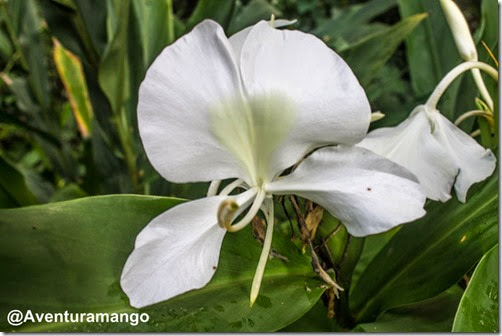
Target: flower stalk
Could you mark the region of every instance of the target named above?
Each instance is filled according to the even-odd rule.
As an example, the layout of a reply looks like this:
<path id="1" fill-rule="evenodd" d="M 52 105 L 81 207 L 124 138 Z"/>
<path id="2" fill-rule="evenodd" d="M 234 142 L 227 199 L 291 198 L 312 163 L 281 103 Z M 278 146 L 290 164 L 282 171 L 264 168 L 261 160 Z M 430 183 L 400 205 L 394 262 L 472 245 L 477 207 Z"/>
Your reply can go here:
<path id="1" fill-rule="evenodd" d="M 436 87 L 430 96 L 425 105 L 425 106 L 431 110 L 436 110 L 438 102 L 444 93 L 454 80 L 459 76 L 466 71 L 473 69 L 478 69 L 482 70 L 492 77 L 496 81 L 498 81 L 498 73 L 496 69 L 485 63 L 482 62 L 472 61 L 462 63 L 451 70 L 440 82 Z"/>

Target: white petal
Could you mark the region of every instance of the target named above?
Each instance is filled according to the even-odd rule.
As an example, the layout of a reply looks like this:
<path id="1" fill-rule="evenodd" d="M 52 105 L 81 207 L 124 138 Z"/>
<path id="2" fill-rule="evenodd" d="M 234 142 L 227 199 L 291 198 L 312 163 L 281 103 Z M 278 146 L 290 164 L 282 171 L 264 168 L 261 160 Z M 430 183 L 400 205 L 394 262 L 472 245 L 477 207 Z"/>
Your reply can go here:
<path id="1" fill-rule="evenodd" d="M 406 168 L 415 174 L 426 192 L 428 198 L 444 202 L 451 198 L 450 192 L 456 176 L 458 172 L 457 166 L 449 154 L 447 150 L 436 138 L 431 132 L 431 124 L 427 115 L 422 106 L 418 106 L 408 118 L 396 127 L 378 129 L 369 133 L 365 139 L 357 145 L 366 148 L 399 164 Z"/>
<path id="2" fill-rule="evenodd" d="M 249 34 L 249 33 L 254 26 L 250 26 L 236 33 L 229 37 L 229 41 L 235 54 L 235 58 L 238 62 L 240 60 L 240 56 L 243 45 Z M 297 20 L 293 20 L 275 19 L 272 27 L 277 28 L 288 26 L 293 24 L 297 22 Z M 269 25 L 270 23 L 268 20 L 267 22 Z"/>
<path id="3" fill-rule="evenodd" d="M 480 145 L 470 136 L 465 133 L 453 124 L 440 113 L 436 113 L 436 126 L 434 135 L 438 140 L 447 150 L 459 169 L 459 173 L 455 182 L 455 189 L 458 199 L 462 202 L 466 202 L 466 195 L 468 190 L 472 184 L 482 181 L 491 175 L 495 169 L 496 165 L 496 158 L 490 150 L 484 148 Z"/>
<path id="4" fill-rule="evenodd" d="M 420 185 L 414 181 L 415 177 L 405 169 L 396 164 L 365 149 L 356 147 L 337 146 L 339 147 L 328 147 L 318 150 L 304 160 L 293 173 L 267 185 L 267 191 L 277 194 L 295 194 L 318 203 L 346 225 L 348 232 L 355 236 L 364 236 L 385 231 L 403 223 L 412 221 L 424 215 L 423 205 L 425 201 L 425 196 Z"/>
<path id="5" fill-rule="evenodd" d="M 234 60 L 232 49 L 221 27 L 215 22 L 206 20 L 195 27 L 191 32 L 163 50 L 149 69 L 139 91 L 138 112 L 138 121 L 141 138 L 150 162 L 163 177 L 174 182 L 183 182 L 206 181 L 234 177 L 242 176 L 240 164 L 214 136 L 211 131 L 210 108 L 222 100 L 230 98 L 241 97 L 241 87 L 239 73 Z"/>
<path id="6" fill-rule="evenodd" d="M 358 81 L 346 63 L 319 39 L 312 35 L 296 31 L 272 29 L 267 22 L 261 21 L 251 29 L 242 48 L 240 60 L 241 74 L 248 97 L 258 97 L 273 94 L 287 97 L 296 108 L 296 113 L 283 112 L 285 119 L 294 119 L 295 125 L 281 147 L 277 148 L 270 164 L 270 174 L 274 174 L 291 165 L 313 148 L 326 144 L 350 144 L 360 141 L 367 131 L 369 125 L 371 110 L 366 96 Z"/>
<path id="7" fill-rule="evenodd" d="M 158 216 L 149 223 L 137 237 L 135 248 L 129 257 L 122 272 L 121 281 L 122 288 L 129 298 L 131 306 L 138 308 L 157 303 L 168 299 L 190 290 L 200 288 L 207 284 L 215 272 L 218 262 L 221 245 L 226 231 L 217 225 L 217 211 L 221 202 L 228 197 L 220 196 L 215 196 L 181 204 L 171 209 Z M 250 190 L 238 196 L 232 196 L 241 207 L 241 211 L 248 207 L 257 190 Z"/>

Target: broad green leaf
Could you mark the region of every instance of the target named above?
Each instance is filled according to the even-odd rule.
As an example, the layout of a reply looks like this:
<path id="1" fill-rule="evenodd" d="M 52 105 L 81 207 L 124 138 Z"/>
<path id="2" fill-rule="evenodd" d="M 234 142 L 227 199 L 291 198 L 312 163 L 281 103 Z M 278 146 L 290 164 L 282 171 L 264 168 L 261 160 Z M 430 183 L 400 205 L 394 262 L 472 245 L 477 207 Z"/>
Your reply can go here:
<path id="1" fill-rule="evenodd" d="M 391 309 L 382 314 L 375 322 L 371 323 L 359 324 L 353 331 L 376 332 L 392 333 L 395 332 L 401 333 L 414 332 L 449 332 L 453 323 L 454 315 L 463 292 L 459 286 L 455 286 L 440 294 L 432 298 L 420 302 L 402 306 Z"/>
<path id="2" fill-rule="evenodd" d="M 498 245 L 497 245 L 483 257 L 475 270 L 459 305 L 455 318 L 452 331 L 457 332 L 475 332 L 480 333 L 495 332 L 499 331 L 499 301 L 498 294 L 499 284 L 498 280 L 499 270 Z"/>
<path id="3" fill-rule="evenodd" d="M 83 138 L 89 137 L 91 133 L 91 129 L 93 114 L 92 106 L 90 100 L 81 62 L 76 56 L 61 45 L 57 39 L 53 39 L 53 56 L 56 68 L 67 93 L 70 104 L 80 132 Z"/>
<path id="4" fill-rule="evenodd" d="M 397 48 L 408 35 L 421 21 L 427 17 L 427 14 L 419 14 L 407 18 L 392 26 L 367 36 L 365 39 L 360 41 L 356 44 L 345 50 L 342 54 L 344 58 L 351 67 L 359 80 L 363 86 L 368 85 L 371 80 L 376 73 L 387 61 L 393 54 Z"/>
<path id="5" fill-rule="evenodd" d="M 443 204 L 435 202 L 427 206 L 427 216 L 412 223 L 404 225 L 370 263 L 355 286 L 351 296 L 352 310 L 358 323 L 373 321 L 382 312 L 393 307 L 426 299 L 438 294 L 455 284 L 483 255 L 497 243 L 498 205 L 498 178 L 496 173 L 483 184 L 474 188 L 465 204 L 458 202 L 455 197 Z"/>
<path id="6" fill-rule="evenodd" d="M 243 29 L 256 23 L 261 20 L 270 20 L 272 14 L 277 17 L 281 17 L 282 12 L 268 2 L 264 0 L 251 0 L 247 5 L 239 9 L 237 13 L 233 18 L 231 22 L 228 30 L 230 35 L 235 33 Z M 285 18 L 288 19 L 295 19 L 293 18 Z"/>
<path id="7" fill-rule="evenodd" d="M 147 312 L 150 316 L 150 322 L 133 327 L 126 323 L 74 324 L 28 324 L 14 330 L 19 331 L 165 331 L 275 331 L 291 323 L 306 313 L 317 301 L 324 290 L 312 270 L 309 258 L 301 254 L 289 240 L 276 232 L 273 242 L 274 249 L 289 261 L 273 258 L 268 262 L 260 295 L 253 308 L 249 308 L 249 291 L 261 249 L 260 244 L 253 239 L 250 229 L 226 236 L 223 245 L 218 270 L 210 283 L 201 289 L 189 292 L 162 303 L 139 310 L 130 307 L 127 298 L 120 288 L 119 281 L 122 268 L 134 245 L 136 235 L 152 218 L 182 201 L 170 198 L 127 195 L 115 195 L 80 199 L 71 201 L 24 208 L 0 210 L 0 261 L 3 273 L 0 292 L 0 316 L 5 316 L 10 309 L 31 310 L 39 312 Z M 1 319 L 0 329 L 5 331 L 14 329 Z"/>
<path id="8" fill-rule="evenodd" d="M 0 201 L 0 208 L 24 206 L 38 204 L 38 200 L 30 190 L 27 184 L 25 176 L 14 166 L 8 162 L 0 155 L 0 188 L 3 192 L 3 201 Z"/>
<path id="9" fill-rule="evenodd" d="M 236 0 L 228 0 L 224 1 L 216 0 L 198 0 L 197 5 L 187 22 L 187 30 L 191 30 L 197 24 L 205 19 L 211 19 L 219 23 L 225 30 L 227 29 L 233 14 L 235 6 Z"/>

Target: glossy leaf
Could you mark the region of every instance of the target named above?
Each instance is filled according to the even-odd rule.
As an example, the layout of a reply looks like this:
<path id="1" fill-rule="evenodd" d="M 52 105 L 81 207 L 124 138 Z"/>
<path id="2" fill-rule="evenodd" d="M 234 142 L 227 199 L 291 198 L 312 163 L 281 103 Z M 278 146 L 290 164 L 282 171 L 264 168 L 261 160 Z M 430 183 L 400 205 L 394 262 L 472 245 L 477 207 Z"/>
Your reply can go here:
<path id="1" fill-rule="evenodd" d="M 470 192 L 467 203 L 461 204 L 454 197 L 446 203 L 442 204 L 435 202 L 428 205 L 426 216 L 416 222 L 404 225 L 370 263 L 355 286 L 351 296 L 352 310 L 360 323 L 372 321 L 383 311 L 396 306 L 426 299 L 438 294 L 454 284 L 490 249 L 497 243 L 498 205 L 498 179 L 496 173 L 490 179 Z"/>
<path id="2" fill-rule="evenodd" d="M 499 284 L 498 279 L 499 271 L 498 244 L 482 258 L 475 270 L 459 305 L 455 318 L 452 331 L 457 332 L 474 332 L 478 333 L 499 332 Z"/>
<path id="3" fill-rule="evenodd" d="M 388 60 L 393 54 L 397 48 L 408 35 L 422 20 L 426 18 L 426 14 L 418 14 L 407 18 L 392 26 L 367 36 L 365 39 L 345 50 L 342 54 L 345 59 L 352 69 L 363 86 L 368 84 L 376 73 Z"/>
<path id="4" fill-rule="evenodd" d="M 420 302 L 402 306 L 388 310 L 379 317 L 375 322 L 362 324 L 358 325 L 353 331 L 394 333 L 395 332 L 401 333 L 412 332 L 450 332 L 455 312 L 463 292 L 459 286 L 455 286 L 432 298 Z"/>
<path id="5" fill-rule="evenodd" d="M 85 79 L 81 62 L 75 55 L 63 47 L 59 41 L 53 38 L 53 56 L 56 68 L 63 83 L 76 121 L 80 132 L 83 138 L 90 137 L 93 113 L 93 112 Z"/>
<path id="6" fill-rule="evenodd" d="M 0 211 L 0 260 L 3 272 L 0 289 L 0 315 L 4 316 L 12 309 L 54 312 L 67 310 L 71 312 L 139 312 L 129 306 L 127 298 L 120 288 L 119 281 L 122 268 L 133 247 L 136 235 L 152 218 L 168 208 L 181 202 L 177 199 L 141 196 L 121 195 L 89 198 L 40 206 Z M 275 258 L 270 260 L 266 269 L 261 293 L 253 308 L 249 308 L 249 292 L 255 269 L 261 250 L 260 244 L 253 239 L 250 228 L 235 234 L 228 234 L 225 238 L 217 272 L 212 281 L 202 289 L 189 292 L 162 303 L 139 310 L 150 315 L 150 322 L 133 327 L 126 323 L 74 324 L 30 324 L 20 327 L 16 331 L 195 331 L 273 331 L 281 328 L 301 317 L 315 304 L 324 290 L 312 270 L 309 258 L 301 254 L 288 239 L 276 233 L 273 246 L 277 253 L 287 258 L 287 262 Z M 0 320 L 0 330 L 11 330 L 4 320 Z"/>

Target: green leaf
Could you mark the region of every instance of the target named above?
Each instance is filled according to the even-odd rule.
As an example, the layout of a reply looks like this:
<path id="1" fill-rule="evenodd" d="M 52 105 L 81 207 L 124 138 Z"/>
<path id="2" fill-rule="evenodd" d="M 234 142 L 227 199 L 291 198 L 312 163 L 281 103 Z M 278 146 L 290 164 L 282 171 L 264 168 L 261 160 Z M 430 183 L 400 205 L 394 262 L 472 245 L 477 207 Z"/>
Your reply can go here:
<path id="1" fill-rule="evenodd" d="M 499 332 L 499 307 L 498 290 L 499 286 L 498 279 L 499 270 L 498 245 L 497 245 L 483 257 L 475 270 L 459 305 L 455 318 L 452 331 L 457 332 L 475 332 L 480 333 L 495 332 Z"/>
<path id="2" fill-rule="evenodd" d="M 362 324 L 357 326 L 353 331 L 376 332 L 382 332 L 389 333 L 396 332 L 400 333 L 413 332 L 450 332 L 455 312 L 463 292 L 459 286 L 455 286 L 431 299 L 391 309 L 382 314 L 375 322 Z"/>
<path id="3" fill-rule="evenodd" d="M 89 95 L 81 62 L 75 55 L 63 47 L 57 39 L 53 39 L 54 46 L 53 49 L 53 56 L 56 68 L 63 83 L 76 121 L 81 134 L 83 138 L 89 137 L 91 133 L 91 129 L 93 114 L 92 106 L 89 97 Z"/>
<path id="4" fill-rule="evenodd" d="M 299 319 L 286 327 L 280 330 L 280 332 L 290 333 L 293 332 L 308 332 L 312 333 L 317 332 L 324 332 L 345 331 L 339 327 L 336 322 L 336 318 L 332 319 L 327 318 L 328 310 L 324 305 L 321 299 L 313 306 L 314 307 Z"/>
<path id="5" fill-rule="evenodd" d="M 139 31 L 140 38 L 139 42 L 142 50 L 143 67 L 145 71 L 163 49 L 174 41 L 174 19 L 172 11 L 172 0 L 145 0 L 143 1 L 132 1 L 133 9 Z M 145 73 L 141 73 L 141 80 Z"/>
<path id="6" fill-rule="evenodd" d="M 390 230 L 382 233 L 365 237 L 364 240 L 363 250 L 354 270 L 352 277 L 352 287 L 358 282 L 365 269 L 384 247 L 393 236 L 399 231 L 400 227 L 395 228 Z M 353 291 L 353 288 L 350 290 Z"/>
<path id="7" fill-rule="evenodd" d="M 88 196 L 78 185 L 72 183 L 67 185 L 60 189 L 56 190 L 50 198 L 50 202 L 58 202 L 76 199 L 78 198 L 82 198 Z"/>
<path id="8" fill-rule="evenodd" d="M 198 0 L 197 5 L 187 22 L 187 30 L 190 30 L 196 25 L 205 19 L 211 19 L 219 23 L 225 30 L 227 29 L 233 14 L 235 6 L 236 0 L 228 0 L 224 1 L 216 0 Z"/>
<path id="9" fill-rule="evenodd" d="M 123 107 L 124 101 L 126 97 L 126 90 L 128 86 L 126 72 L 127 31 L 129 14 L 129 7 L 130 1 L 128 0 L 122 2 L 118 2 L 116 7 L 111 6 L 116 12 L 112 15 L 113 10 L 109 10 L 110 14 L 109 25 L 113 31 L 111 39 L 106 48 L 99 68 L 98 75 L 99 83 L 103 91 L 107 97 L 112 109 L 113 113 L 118 114 Z"/>
<path id="10" fill-rule="evenodd" d="M 0 155 L 0 189 L 4 196 L 0 202 L 0 208 L 24 206 L 38 204 L 38 200 L 30 190 L 25 177 L 17 168 L 9 163 Z"/>
<path id="11" fill-rule="evenodd" d="M 106 22 L 107 12 L 106 1 L 98 0 L 45 0 L 41 9 L 53 36 L 57 38 L 66 48 L 79 57 L 86 66 L 91 65 L 95 70 L 98 66 L 102 55 L 106 46 L 107 39 Z"/>
<path id="12" fill-rule="evenodd" d="M 387 61 L 393 54 L 399 45 L 420 22 L 428 16 L 425 14 L 419 14 L 407 18 L 392 26 L 367 36 L 365 39 L 345 50 L 342 54 L 344 58 L 351 67 L 362 84 L 364 86 L 368 84 L 377 72 Z"/>
<path id="13" fill-rule="evenodd" d="M 311 267 L 309 258 L 301 254 L 287 238 L 278 234 L 274 235 L 273 248 L 281 255 L 289 259 L 288 263 L 277 258 L 269 260 L 265 273 L 261 293 L 253 307 L 249 308 L 249 291 L 261 250 L 260 244 L 253 239 L 250 228 L 225 237 L 217 272 L 211 282 L 201 289 L 192 291 L 139 311 L 129 306 L 127 298 L 120 288 L 119 281 L 122 268 L 133 247 L 137 234 L 152 218 L 182 201 L 170 198 L 127 195 L 117 195 L 78 199 L 73 201 L 0 211 L 0 261 L 3 273 L 0 292 L 0 316 L 5 316 L 11 309 L 30 310 L 38 312 L 147 312 L 150 316 L 150 322 L 133 327 L 126 323 L 74 324 L 26 324 L 15 331 L 165 331 L 274 331 L 291 323 L 306 313 L 317 301 L 324 290 Z M 2 318 L 0 322 L 0 330 L 13 330 Z"/>
<path id="14" fill-rule="evenodd" d="M 474 188 L 465 204 L 459 203 L 455 197 L 443 204 L 434 202 L 428 206 L 426 216 L 416 222 L 404 225 L 393 237 L 368 266 L 355 286 L 351 297 L 352 309 L 359 323 L 372 321 L 383 311 L 396 306 L 422 300 L 434 296 L 455 284 L 483 255 L 497 243 L 498 205 L 498 178 L 495 174 L 483 184 Z"/>
<path id="15" fill-rule="evenodd" d="M 5 63 L 11 58 L 14 52 L 13 47 L 6 33 L 5 32 L 0 30 L 0 56 L 1 60 Z"/>
<path id="16" fill-rule="evenodd" d="M 270 20 L 272 13 L 277 17 L 281 17 L 282 12 L 268 2 L 264 0 L 252 0 L 245 6 L 240 9 L 237 14 L 233 18 L 230 24 L 229 31 L 230 35 L 235 33 L 239 31 L 256 23 L 261 20 Z"/>
<path id="17" fill-rule="evenodd" d="M 21 3 L 18 14 L 17 13 L 20 24 L 19 40 L 27 60 L 29 68 L 29 74 L 28 79 L 35 98 L 45 114 L 49 115 L 48 111 L 51 99 L 49 81 L 49 74 L 47 60 L 47 49 L 44 43 L 41 18 L 39 14 L 38 2 L 34 1 L 20 1 Z"/>

